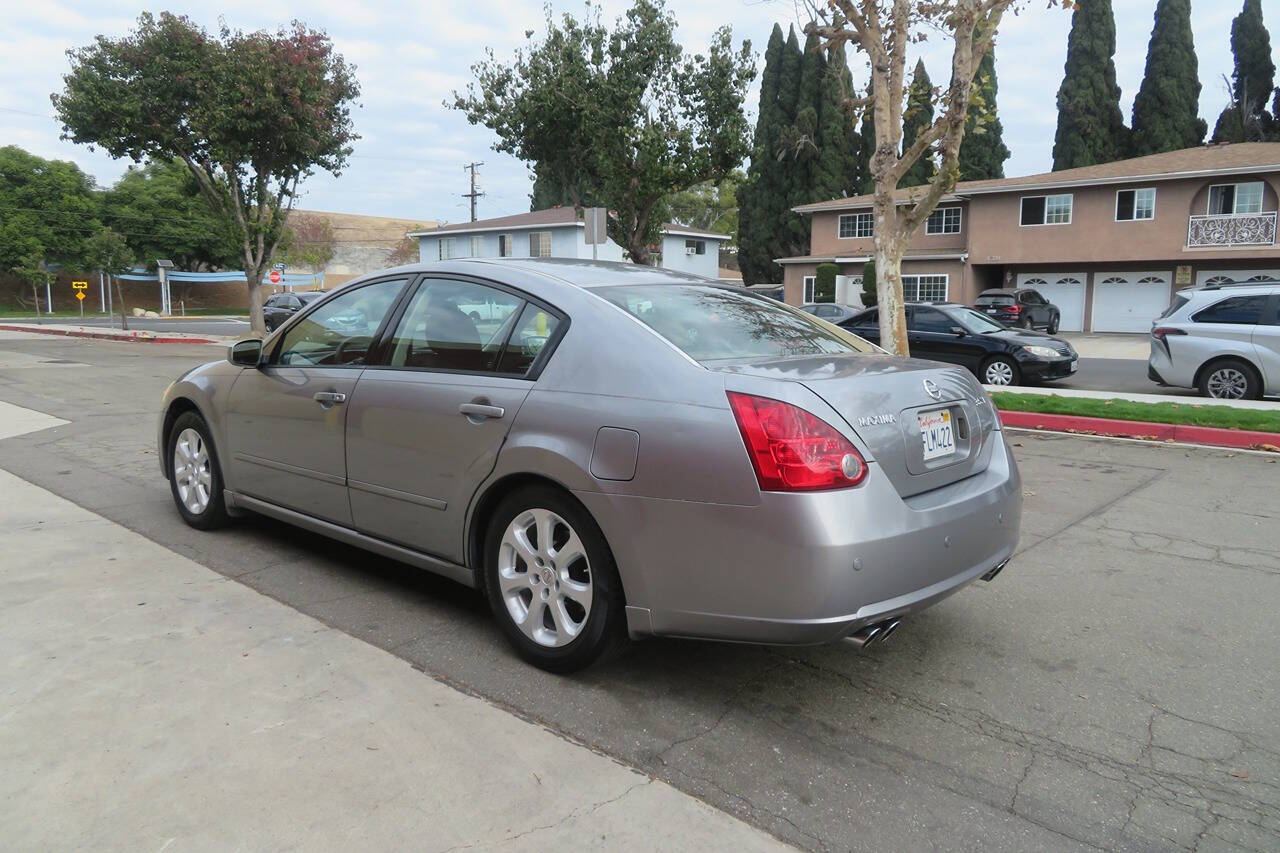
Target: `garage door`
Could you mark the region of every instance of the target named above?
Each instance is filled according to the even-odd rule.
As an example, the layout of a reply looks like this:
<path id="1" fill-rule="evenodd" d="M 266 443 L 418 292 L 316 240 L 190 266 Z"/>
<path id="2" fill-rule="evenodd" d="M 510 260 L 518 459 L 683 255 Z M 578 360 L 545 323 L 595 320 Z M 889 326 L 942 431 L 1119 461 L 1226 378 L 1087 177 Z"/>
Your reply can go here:
<path id="1" fill-rule="evenodd" d="M 1081 331 L 1083 327 L 1085 296 L 1084 273 L 1032 273 L 1018 275 L 1018 287 L 1026 287 L 1036 289 L 1046 299 L 1060 309 L 1060 330 L 1065 331 Z"/>
<path id="2" fill-rule="evenodd" d="M 1094 274 L 1092 321 L 1092 331 L 1097 332 L 1149 332 L 1153 320 L 1168 308 L 1171 300 L 1171 274 L 1167 272 L 1099 272 Z"/>

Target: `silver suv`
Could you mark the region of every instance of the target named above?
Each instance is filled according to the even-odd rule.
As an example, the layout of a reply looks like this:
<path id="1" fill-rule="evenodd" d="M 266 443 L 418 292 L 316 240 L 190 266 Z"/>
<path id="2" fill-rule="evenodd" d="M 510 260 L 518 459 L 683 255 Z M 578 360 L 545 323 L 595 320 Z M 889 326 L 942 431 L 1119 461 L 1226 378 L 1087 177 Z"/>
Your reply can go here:
<path id="1" fill-rule="evenodd" d="M 1178 292 L 1168 310 L 1154 322 L 1151 334 L 1148 374 L 1150 379 L 1163 385 L 1198 388 L 1202 395 L 1221 399 L 1257 399 L 1264 395 L 1280 395 L 1280 283 L 1247 285 L 1210 286 Z"/>

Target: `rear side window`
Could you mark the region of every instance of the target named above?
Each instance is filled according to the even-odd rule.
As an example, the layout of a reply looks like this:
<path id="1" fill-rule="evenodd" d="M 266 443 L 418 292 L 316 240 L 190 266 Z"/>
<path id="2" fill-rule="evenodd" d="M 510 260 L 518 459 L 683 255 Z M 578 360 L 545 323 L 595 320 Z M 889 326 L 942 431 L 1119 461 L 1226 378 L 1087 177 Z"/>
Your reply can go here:
<path id="1" fill-rule="evenodd" d="M 1180 295 L 1175 295 L 1169 307 L 1156 319 L 1164 319 L 1172 315 L 1189 301 L 1188 297 Z"/>
<path id="2" fill-rule="evenodd" d="M 1007 295 L 1003 294 L 989 294 L 979 296 L 975 303 L 980 306 L 997 306 L 1010 305 L 1014 304 L 1015 300 L 1012 294 Z"/>
<path id="3" fill-rule="evenodd" d="M 1193 321 L 1198 323 L 1241 324 L 1252 325 L 1260 322 L 1261 313 L 1266 304 L 1268 297 L 1260 295 L 1254 296 L 1240 296 L 1228 298 L 1198 312 L 1192 317 Z"/>
<path id="4" fill-rule="evenodd" d="M 695 360 L 701 362 L 822 354 L 865 353 L 875 352 L 869 344 L 805 313 L 743 292 L 702 285 L 636 285 L 599 288 L 595 293 L 635 317 Z"/>

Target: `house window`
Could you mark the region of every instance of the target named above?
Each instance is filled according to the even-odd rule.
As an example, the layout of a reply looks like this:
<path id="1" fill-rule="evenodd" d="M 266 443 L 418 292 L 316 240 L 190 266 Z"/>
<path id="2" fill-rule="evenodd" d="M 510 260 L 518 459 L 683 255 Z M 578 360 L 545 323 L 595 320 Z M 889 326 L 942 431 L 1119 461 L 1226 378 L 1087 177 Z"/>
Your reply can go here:
<path id="1" fill-rule="evenodd" d="M 470 257 L 476 258 L 481 257 L 482 249 L 482 237 L 479 235 L 473 235 L 470 239 Z"/>
<path id="2" fill-rule="evenodd" d="M 948 275 L 942 275 L 902 276 L 904 302 L 945 302 L 947 298 L 948 284 Z"/>
<path id="3" fill-rule="evenodd" d="M 873 236 L 874 220 L 873 213 L 869 212 L 845 214 L 840 215 L 838 221 L 838 237 L 843 238 L 865 238 Z"/>
<path id="4" fill-rule="evenodd" d="M 685 242 L 685 250 L 687 255 L 704 255 L 706 250 L 705 240 L 699 240 L 687 239 Z"/>
<path id="5" fill-rule="evenodd" d="M 1154 209 L 1156 193 L 1156 188 L 1118 190 L 1116 197 L 1116 221 L 1125 221 L 1149 220 L 1154 219 Z"/>
<path id="6" fill-rule="evenodd" d="M 1024 226 L 1059 224 L 1070 224 L 1072 217 L 1073 196 L 1069 194 L 1043 196 L 1029 196 L 1021 198 L 1021 209 L 1020 224 Z"/>
<path id="7" fill-rule="evenodd" d="M 513 237 L 509 234 L 499 235 L 499 257 L 511 257 L 513 253 Z"/>
<path id="8" fill-rule="evenodd" d="M 814 296 L 816 281 L 816 276 L 803 276 L 803 297 L 802 302 L 805 304 L 813 303 L 815 300 Z"/>
<path id="9" fill-rule="evenodd" d="M 957 206 L 936 208 L 929 216 L 926 222 L 926 235 L 957 234 L 961 232 L 961 208 Z"/>
<path id="10" fill-rule="evenodd" d="M 439 243 L 439 260 L 445 260 L 455 257 L 455 247 L 454 249 L 455 238 L 450 237 L 446 238 L 440 238 Z"/>
<path id="11" fill-rule="evenodd" d="M 551 256 L 551 231 L 539 231 L 529 233 L 529 256 L 534 258 L 547 257 Z"/>
<path id="12" fill-rule="evenodd" d="M 1215 215 L 1252 214 L 1262 212 L 1263 185 L 1261 181 L 1210 186 L 1207 214 Z"/>

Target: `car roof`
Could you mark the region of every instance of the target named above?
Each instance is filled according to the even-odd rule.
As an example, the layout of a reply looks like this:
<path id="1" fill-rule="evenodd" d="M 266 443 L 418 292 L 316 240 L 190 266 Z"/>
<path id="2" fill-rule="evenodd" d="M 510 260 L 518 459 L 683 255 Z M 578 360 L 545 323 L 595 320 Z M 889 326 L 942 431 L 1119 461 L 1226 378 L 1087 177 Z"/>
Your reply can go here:
<path id="1" fill-rule="evenodd" d="M 1245 283 L 1225 285 L 1211 285 L 1185 289 L 1178 291 L 1178 295 L 1183 296 L 1189 299 L 1194 296 L 1239 295 L 1269 295 L 1280 292 L 1280 283 L 1274 282 L 1261 282 L 1259 283 Z"/>
<path id="2" fill-rule="evenodd" d="M 994 295 L 1010 295 L 1033 290 L 1033 288 L 994 288 L 981 291 L 977 296 Z"/>
<path id="3" fill-rule="evenodd" d="M 556 258 L 467 258 L 446 261 L 417 263 L 382 271 L 378 274 L 395 271 L 412 272 L 446 272 L 469 273 L 482 276 L 491 275 L 499 268 L 513 269 L 554 278 L 566 283 L 585 288 L 646 284 L 683 284 L 720 285 L 719 280 L 640 264 L 584 259 Z"/>

